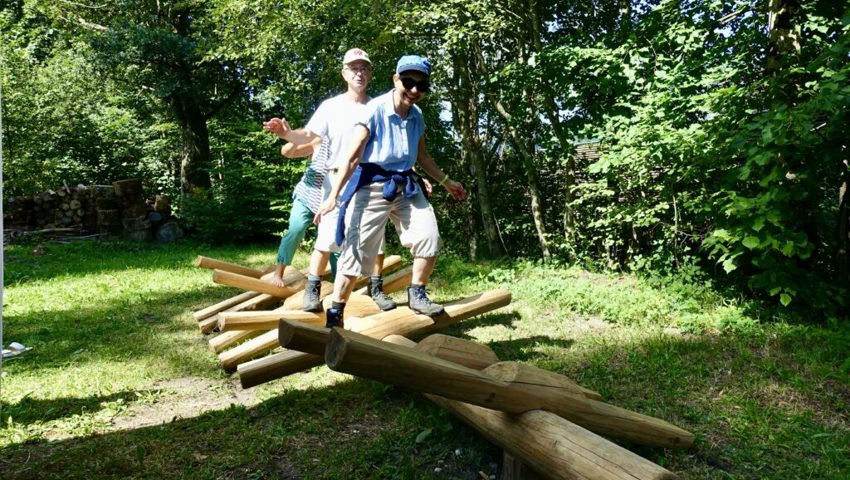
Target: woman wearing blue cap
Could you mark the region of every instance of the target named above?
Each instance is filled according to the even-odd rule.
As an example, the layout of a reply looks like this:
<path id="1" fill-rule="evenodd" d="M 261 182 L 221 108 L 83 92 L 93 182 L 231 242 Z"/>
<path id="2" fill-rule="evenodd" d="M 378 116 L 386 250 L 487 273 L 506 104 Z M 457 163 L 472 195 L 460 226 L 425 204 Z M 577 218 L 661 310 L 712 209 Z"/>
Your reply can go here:
<path id="1" fill-rule="evenodd" d="M 419 185 L 413 167 L 417 164 L 456 199 L 465 199 L 466 193 L 461 183 L 449 179 L 428 153 L 425 146 L 425 126 L 422 112 L 416 104 L 430 91 L 431 63 L 419 55 L 406 55 L 399 59 L 393 79 L 394 89 L 370 101 L 353 132 L 350 146 L 338 165 L 339 169 L 329 196 L 317 212 L 317 219 L 334 209 L 342 191 L 336 242 L 342 246 L 335 284 L 332 308 L 327 311 L 327 327 L 341 325 L 344 307 L 357 277 L 368 273 L 374 264 L 386 222 L 392 219 L 403 245 L 409 248 L 414 257 L 412 283 L 408 288 L 409 307 L 414 311 L 436 317 L 445 311 L 442 306 L 434 303 L 427 297 L 425 287 L 432 273 L 441 242 L 435 215 Z"/>

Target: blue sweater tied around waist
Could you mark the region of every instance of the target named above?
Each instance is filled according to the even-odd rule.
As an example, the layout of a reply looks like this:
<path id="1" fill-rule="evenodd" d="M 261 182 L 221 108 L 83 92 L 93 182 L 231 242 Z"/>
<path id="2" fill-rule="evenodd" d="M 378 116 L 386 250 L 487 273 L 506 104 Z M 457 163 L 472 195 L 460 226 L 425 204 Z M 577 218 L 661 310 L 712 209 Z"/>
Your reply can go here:
<path id="1" fill-rule="evenodd" d="M 388 201 L 394 200 L 399 192 L 399 185 L 403 185 L 402 192 L 406 198 L 411 198 L 420 192 L 419 177 L 412 169 L 400 172 L 386 170 L 376 164 L 368 163 L 359 163 L 348 182 L 340 200 L 335 242 L 340 247 L 345 237 L 345 219 L 347 208 L 356 192 L 364 186 L 380 182 L 384 183 L 382 197 Z"/>

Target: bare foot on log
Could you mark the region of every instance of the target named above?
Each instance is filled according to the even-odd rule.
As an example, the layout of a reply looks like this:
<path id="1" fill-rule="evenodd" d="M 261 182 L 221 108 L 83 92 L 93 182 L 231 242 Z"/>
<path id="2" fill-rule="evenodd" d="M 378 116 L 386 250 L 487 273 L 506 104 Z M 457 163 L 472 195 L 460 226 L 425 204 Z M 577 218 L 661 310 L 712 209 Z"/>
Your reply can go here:
<path id="1" fill-rule="evenodd" d="M 284 287 L 285 285 L 282 277 L 285 269 L 287 265 L 278 264 L 276 269 L 275 269 L 274 273 L 269 280 L 270 283 L 277 287 Z"/>

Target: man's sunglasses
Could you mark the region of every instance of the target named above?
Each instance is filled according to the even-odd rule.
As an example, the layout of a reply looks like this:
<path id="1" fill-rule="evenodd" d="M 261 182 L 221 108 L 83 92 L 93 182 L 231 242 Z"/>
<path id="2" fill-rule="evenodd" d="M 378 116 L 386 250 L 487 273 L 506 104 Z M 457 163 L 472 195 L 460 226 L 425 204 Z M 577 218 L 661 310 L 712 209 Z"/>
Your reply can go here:
<path id="1" fill-rule="evenodd" d="M 412 90 L 415 86 L 419 92 L 425 93 L 430 92 L 431 86 L 429 81 L 425 80 L 417 81 L 410 77 L 400 77 L 400 81 L 406 90 Z"/>

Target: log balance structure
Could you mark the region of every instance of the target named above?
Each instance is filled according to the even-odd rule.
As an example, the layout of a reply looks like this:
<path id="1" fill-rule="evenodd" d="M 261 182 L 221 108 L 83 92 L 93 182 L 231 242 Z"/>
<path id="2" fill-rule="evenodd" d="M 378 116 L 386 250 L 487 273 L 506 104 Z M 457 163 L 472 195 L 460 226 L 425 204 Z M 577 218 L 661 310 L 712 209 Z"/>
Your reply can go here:
<path id="1" fill-rule="evenodd" d="M 284 277 L 286 286 L 280 289 L 263 280 L 267 273 L 198 256 L 197 266 L 214 269 L 214 281 L 247 291 L 194 314 L 200 324 L 223 332 L 210 342 L 226 369 L 237 368 L 244 389 L 326 363 L 334 370 L 411 388 L 452 412 L 505 451 L 505 470 L 513 478 L 663 479 L 676 478 L 672 473 L 599 436 L 604 435 L 647 446 L 686 448 L 692 444 L 694 435 L 664 421 L 604 403 L 598 393 L 583 387 L 564 376 L 515 362 L 501 362 L 488 346 L 435 333 L 417 343 L 406 337 L 415 337 L 511 303 L 509 291 L 491 291 L 446 304 L 446 313 L 434 319 L 414 312 L 405 306 L 382 313 L 362 291 L 354 293 L 346 310 L 345 329 L 324 329 L 324 315 L 300 311 L 304 274 L 288 267 Z M 391 292 L 401 289 L 410 282 L 410 269 L 405 269 L 386 278 L 384 291 Z M 287 348 L 281 352 L 251 360 L 280 346 Z M 391 271 L 401 263 L 391 256 L 386 263 Z M 323 281 L 322 296 L 329 294 L 333 285 Z M 258 310 L 282 302 L 275 310 Z"/>
<path id="2" fill-rule="evenodd" d="M 514 456 L 541 478 L 636 479 L 676 479 L 671 472 L 601 437 L 599 433 L 645 445 L 669 447 L 688 447 L 694 439 L 692 434 L 666 422 L 603 403 L 598 393 L 580 386 L 565 376 L 514 362 L 499 362 L 494 352 L 484 345 L 439 334 L 430 335 L 418 343 L 400 335 L 389 335 L 380 340 L 348 330 L 329 329 L 285 319 L 279 326 L 281 346 L 315 354 L 324 351 L 326 362 L 332 369 L 411 388 L 425 393 L 427 398 L 452 412 L 506 452 L 506 463 Z"/>

